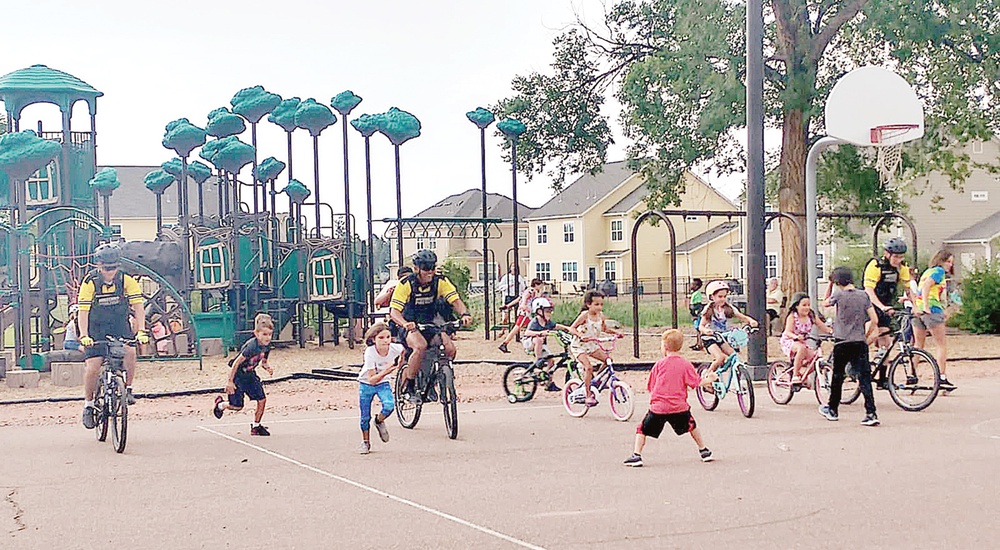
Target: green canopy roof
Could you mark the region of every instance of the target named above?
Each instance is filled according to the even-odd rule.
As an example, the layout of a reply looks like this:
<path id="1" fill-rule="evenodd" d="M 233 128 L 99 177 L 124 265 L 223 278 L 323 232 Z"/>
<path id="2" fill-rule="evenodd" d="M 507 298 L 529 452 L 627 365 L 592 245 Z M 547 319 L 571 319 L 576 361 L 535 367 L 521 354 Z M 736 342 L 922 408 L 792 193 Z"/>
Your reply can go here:
<path id="1" fill-rule="evenodd" d="M 78 78 L 67 73 L 38 64 L 6 74 L 0 78 L 0 100 L 4 101 L 6 107 L 15 117 L 19 117 L 21 110 L 28 105 L 40 102 L 56 103 L 63 111 L 68 111 L 76 101 L 86 100 L 93 114 L 96 110 L 96 98 L 104 94 Z"/>

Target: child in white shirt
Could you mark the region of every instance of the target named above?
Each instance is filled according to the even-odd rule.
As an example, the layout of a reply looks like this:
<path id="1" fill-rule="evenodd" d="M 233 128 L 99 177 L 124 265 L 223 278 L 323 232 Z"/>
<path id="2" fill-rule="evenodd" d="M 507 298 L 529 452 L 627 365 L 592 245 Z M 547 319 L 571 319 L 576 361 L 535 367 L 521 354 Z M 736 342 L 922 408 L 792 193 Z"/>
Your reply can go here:
<path id="1" fill-rule="evenodd" d="M 360 449 L 360 454 L 368 454 L 371 448 L 369 432 L 373 399 L 377 395 L 382 407 L 381 412 L 375 416 L 375 425 L 383 442 L 389 442 L 389 434 L 384 420 L 394 411 L 391 374 L 397 370 L 404 348 L 401 344 L 393 343 L 391 332 L 385 323 L 376 323 L 369 330 L 365 336 L 367 347 L 364 353 L 364 362 L 358 377 L 359 383 L 360 423 L 363 439 Z"/>

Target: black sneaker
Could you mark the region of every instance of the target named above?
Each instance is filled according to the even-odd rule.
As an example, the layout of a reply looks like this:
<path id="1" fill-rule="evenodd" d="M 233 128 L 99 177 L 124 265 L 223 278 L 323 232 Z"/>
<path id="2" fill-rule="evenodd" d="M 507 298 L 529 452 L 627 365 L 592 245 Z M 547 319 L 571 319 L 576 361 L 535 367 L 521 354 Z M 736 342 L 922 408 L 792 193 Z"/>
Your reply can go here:
<path id="1" fill-rule="evenodd" d="M 944 377 L 939 377 L 939 386 L 941 390 L 949 391 L 954 390 L 957 386 L 951 383 L 948 379 Z"/>
<path id="2" fill-rule="evenodd" d="M 551 382 L 545 387 L 545 391 L 552 392 L 557 392 L 561 391 L 561 388 L 554 383 L 555 382 Z"/>
<path id="3" fill-rule="evenodd" d="M 713 454 L 711 450 L 707 447 L 699 450 L 700 457 L 703 462 L 710 462 L 714 460 Z"/>
<path id="4" fill-rule="evenodd" d="M 506 354 L 511 353 L 508 348 L 507 344 L 505 343 L 499 345 L 498 348 L 500 351 Z"/>
<path id="5" fill-rule="evenodd" d="M 642 458 L 639 454 L 633 453 L 630 457 L 624 460 L 623 464 L 630 467 L 642 467 L 643 465 Z"/>
<path id="6" fill-rule="evenodd" d="M 220 405 L 223 401 L 223 398 L 221 396 L 217 396 L 213 408 L 213 414 L 217 419 L 221 419 L 223 415 L 223 411 L 220 407 Z"/>
<path id="7" fill-rule="evenodd" d="M 879 426 L 880 422 L 876 414 L 872 413 L 873 414 L 867 414 L 861 422 L 862 425 L 867 426 Z"/>
<path id="8" fill-rule="evenodd" d="M 266 427 L 263 426 L 263 425 L 251 426 L 250 435 L 255 436 L 270 436 L 270 434 Z"/>
<path id="9" fill-rule="evenodd" d="M 827 405 L 823 405 L 818 408 L 820 414 L 829 421 L 838 421 L 839 417 L 838 412 L 833 410 Z"/>
<path id="10" fill-rule="evenodd" d="M 98 423 L 96 418 L 97 414 L 96 408 L 92 405 L 88 405 L 90 406 L 85 406 L 82 417 L 82 422 L 86 429 L 94 429 Z"/>

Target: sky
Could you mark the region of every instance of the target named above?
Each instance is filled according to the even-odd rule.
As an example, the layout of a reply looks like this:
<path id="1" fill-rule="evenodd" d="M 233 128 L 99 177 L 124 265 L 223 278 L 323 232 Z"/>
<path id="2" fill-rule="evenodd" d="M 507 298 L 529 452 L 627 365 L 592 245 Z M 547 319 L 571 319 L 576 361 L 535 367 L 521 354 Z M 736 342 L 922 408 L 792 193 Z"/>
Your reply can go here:
<path id="1" fill-rule="evenodd" d="M 404 1 L 330 2 L 299 0 L 173 0 L 169 2 L 35 0 L 6 7 L 6 29 L 0 36 L 0 75 L 38 63 L 72 74 L 105 93 L 97 102 L 98 160 L 99 165 L 159 165 L 173 155 L 160 144 L 166 123 L 183 116 L 203 128 L 208 111 L 228 104 L 236 91 L 256 84 L 283 97 L 313 98 L 326 105 L 335 94 L 348 89 L 365 99 L 350 117 L 383 112 L 394 106 L 412 113 L 422 121 L 422 135 L 401 146 L 403 216 L 411 216 L 450 194 L 481 186 L 479 132 L 464 113 L 510 95 L 510 81 L 515 75 L 547 70 L 552 55 L 551 40 L 579 16 L 599 22 L 605 9 L 601 0 Z M 342 213 L 344 200 L 342 134 L 340 121 L 319 136 L 321 199 Z M 395 216 L 393 148 L 387 139 L 378 134 L 371 138 L 373 219 Z M 358 220 L 364 219 L 365 183 L 363 138 L 349 127 L 351 203 Z M 487 191 L 511 194 L 510 166 L 502 162 L 503 142 L 490 130 L 487 134 Z M 305 130 L 294 133 L 294 177 L 313 188 L 312 141 Z M 530 180 L 518 174 L 518 199 L 536 208 L 552 197 L 551 181 L 541 174 Z M 286 161 L 285 132 L 265 120 L 258 129 L 259 160 L 271 155 Z M 21 129 L 34 129 L 40 119 L 46 128 L 56 130 L 60 121 L 57 107 L 37 104 L 22 111 Z M 622 160 L 626 143 L 617 126 L 616 103 L 606 105 L 617 134 L 608 160 Z M 741 192 L 743 176 L 719 178 L 704 174 L 730 198 Z M 89 130 L 85 102 L 74 110 L 74 130 Z M 250 142 L 249 130 L 240 139 Z"/>

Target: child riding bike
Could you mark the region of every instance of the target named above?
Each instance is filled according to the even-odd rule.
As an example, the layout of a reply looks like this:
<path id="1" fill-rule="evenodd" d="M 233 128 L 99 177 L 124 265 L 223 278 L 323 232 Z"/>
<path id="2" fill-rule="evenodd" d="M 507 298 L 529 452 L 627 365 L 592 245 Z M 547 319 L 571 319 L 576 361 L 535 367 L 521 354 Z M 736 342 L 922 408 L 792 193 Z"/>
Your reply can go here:
<path id="1" fill-rule="evenodd" d="M 533 300 L 531 304 L 531 310 L 534 314 L 534 318 L 530 322 L 525 330 L 522 340 L 525 352 L 538 358 L 550 355 L 550 352 L 546 345 L 546 338 L 551 331 L 556 330 L 565 331 L 579 338 L 580 334 L 575 328 L 556 323 L 552 319 L 554 307 L 549 298 L 541 297 Z M 559 391 L 558 387 L 551 381 L 546 391 Z"/>
<path id="2" fill-rule="evenodd" d="M 792 384 L 802 384 L 802 370 L 815 356 L 817 352 L 807 345 L 807 339 L 816 327 L 829 335 L 833 331 L 812 311 L 810 298 L 805 293 L 797 293 L 793 297 L 785 323 L 785 327 L 780 339 L 781 349 L 793 364 Z"/>
<path id="3" fill-rule="evenodd" d="M 729 285 L 725 281 L 715 280 L 708 284 L 706 290 L 710 301 L 701 314 L 699 330 L 702 345 L 713 358 L 711 365 L 706 371 L 708 380 L 713 382 L 719 379 L 716 371 L 734 351 L 726 340 L 715 333 L 728 331 L 730 319 L 735 318 L 753 327 L 758 327 L 759 322 L 740 312 L 728 302 Z"/>
<path id="4" fill-rule="evenodd" d="M 603 311 L 604 294 L 596 290 L 589 290 L 584 297 L 584 304 L 581 312 L 571 327 L 579 332 L 581 338 L 571 345 L 571 353 L 583 367 L 583 382 L 589 390 L 594 373 L 594 369 L 591 360 L 595 360 L 606 366 L 609 358 L 608 354 L 597 342 L 597 338 L 606 333 L 621 337 L 621 333 L 608 328 Z M 597 404 L 597 400 L 592 394 L 588 393 L 587 406 L 593 406 Z"/>

